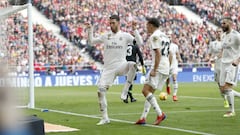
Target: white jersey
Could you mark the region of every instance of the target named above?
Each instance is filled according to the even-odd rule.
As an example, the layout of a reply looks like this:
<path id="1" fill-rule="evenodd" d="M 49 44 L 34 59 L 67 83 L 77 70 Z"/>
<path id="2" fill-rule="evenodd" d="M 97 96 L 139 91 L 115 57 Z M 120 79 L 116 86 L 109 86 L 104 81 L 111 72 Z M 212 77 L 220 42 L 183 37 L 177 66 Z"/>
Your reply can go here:
<path id="1" fill-rule="evenodd" d="M 177 57 L 177 53 L 179 53 L 179 50 L 178 45 L 174 44 L 176 43 L 171 43 L 170 45 L 170 49 L 169 50 L 172 55 L 171 69 L 172 68 L 178 68 L 178 62 Z"/>
<path id="2" fill-rule="evenodd" d="M 222 56 L 222 63 L 231 63 L 235 60 L 239 58 L 240 54 L 240 35 L 237 31 L 233 30 L 231 32 L 227 34 L 225 32 L 222 38 L 222 45 L 223 49 Z"/>
<path id="3" fill-rule="evenodd" d="M 109 32 L 106 33 L 97 38 L 95 38 L 94 39 L 93 34 L 91 29 L 89 36 L 89 39 L 91 44 L 102 43 L 104 44 L 104 52 L 103 57 L 104 67 L 108 66 L 116 65 L 116 63 L 126 62 L 126 55 L 128 44 L 133 44 L 134 37 L 130 34 L 125 32 L 119 31 L 117 33 Z M 134 33 L 135 33 L 136 41 L 138 45 L 142 45 L 142 39 L 137 30 L 135 30 Z"/>
<path id="4" fill-rule="evenodd" d="M 208 52 L 209 50 L 209 54 L 211 54 L 211 58 L 209 58 L 215 61 L 214 68 L 215 73 L 219 74 L 217 73 L 221 71 L 219 71 L 221 66 L 221 57 L 219 57 L 219 56 L 222 51 L 222 42 L 217 40 L 216 40 L 212 42 L 210 42 L 209 48 Z M 215 75 L 218 76 L 220 75 Z"/>
<path id="5" fill-rule="evenodd" d="M 168 75 L 169 75 L 170 66 L 169 57 L 170 40 L 166 35 L 159 30 L 156 30 L 150 37 L 149 39 L 150 47 L 152 55 L 152 68 L 151 66 L 152 70 L 154 68 L 155 58 L 155 54 L 154 49 L 160 49 L 161 55 L 161 57 L 159 65 L 157 71 L 163 74 Z"/>
<path id="6" fill-rule="evenodd" d="M 219 59 L 217 56 L 221 53 L 222 49 L 222 45 L 221 41 L 216 40 L 212 42 L 210 42 L 209 47 L 209 55 L 210 53 L 212 58 L 216 58 Z"/>

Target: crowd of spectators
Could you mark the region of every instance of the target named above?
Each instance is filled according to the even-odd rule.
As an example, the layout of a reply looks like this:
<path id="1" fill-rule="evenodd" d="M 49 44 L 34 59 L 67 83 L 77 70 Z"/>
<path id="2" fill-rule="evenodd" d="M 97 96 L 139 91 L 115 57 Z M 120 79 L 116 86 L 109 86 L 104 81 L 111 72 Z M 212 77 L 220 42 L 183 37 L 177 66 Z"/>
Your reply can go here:
<path id="1" fill-rule="evenodd" d="M 9 6 L 9 4 L 7 0 L 1 0 L 0 3 L 0 9 L 3 8 L 5 8 Z"/>
<path id="2" fill-rule="evenodd" d="M 186 16 L 181 13 L 178 13 L 175 9 L 171 7 L 166 3 L 162 1 L 158 0 L 125 0 L 121 1 L 109 0 L 101 0 L 97 1 L 91 0 L 86 1 L 80 0 L 60 0 L 62 1 L 54 0 L 34 0 L 34 5 L 44 14 L 56 24 L 61 28 L 61 33 L 68 39 L 75 44 L 81 48 L 85 48 L 92 55 L 94 59 L 101 62 L 102 58 L 103 49 L 101 45 L 94 47 L 87 45 L 86 39 L 86 35 L 84 29 L 84 22 L 91 22 L 95 27 L 95 34 L 97 35 L 109 30 L 108 23 L 108 18 L 111 14 L 118 13 L 121 17 L 121 29 L 124 31 L 131 32 L 131 21 L 134 20 L 139 23 L 139 30 L 143 37 L 145 42 L 147 39 L 145 28 L 145 17 L 158 17 L 161 22 L 161 30 L 172 36 L 172 40 L 179 45 L 180 50 L 182 59 L 184 64 L 190 65 L 196 63 L 202 63 L 207 61 L 207 52 L 208 44 L 210 40 L 214 39 L 214 29 L 209 26 L 205 23 L 190 22 L 186 18 Z M 142 48 L 144 55 L 145 62 L 149 60 L 150 56 L 148 48 L 145 46 Z"/>
<path id="3" fill-rule="evenodd" d="M 55 74 L 62 71 L 70 71 L 72 72 L 76 70 L 89 69 L 96 69 L 95 62 L 83 57 L 81 51 L 78 47 L 73 45 L 69 45 L 56 37 L 52 32 L 47 30 L 40 24 L 33 24 L 33 32 L 34 40 L 33 44 L 34 56 L 34 68 L 36 72 L 44 72 L 48 74 Z M 18 73 L 27 72 L 29 67 L 29 54 L 28 49 L 29 51 L 28 42 L 28 25 L 27 18 L 24 18 L 19 12 L 10 16 L 6 19 L 0 23 L 1 29 L 1 41 L 5 41 L 1 43 L 1 53 L 7 61 L 9 66 L 12 71 L 16 71 Z M 10 6 L 2 1 L 1 5 L 0 3 L 1 8 L 6 8 L 4 7 Z"/>
<path id="4" fill-rule="evenodd" d="M 239 32 L 240 28 L 240 24 L 238 22 L 240 21 L 240 17 L 239 13 L 240 11 L 240 1 L 238 0 L 204 0 L 206 1 L 200 0 L 182 0 L 182 4 L 189 8 L 191 10 L 200 15 L 201 17 L 202 18 L 215 24 L 219 26 L 220 26 L 221 17 L 224 15 L 225 16 L 230 16 L 234 22 L 234 29 L 238 30 Z"/>
<path id="5" fill-rule="evenodd" d="M 236 20 L 240 18 L 237 11 L 239 10 L 237 0 L 229 0 L 227 5 L 223 6 L 223 0 L 215 1 L 206 1 L 196 0 L 190 1 L 186 0 L 182 0 L 183 4 L 198 13 L 205 20 L 201 23 L 188 21 L 185 15 L 179 13 L 173 8 L 166 3 L 160 0 L 125 0 L 121 1 L 111 0 L 100 0 L 96 1 L 92 0 L 33 0 L 33 5 L 55 24 L 59 25 L 62 34 L 71 42 L 77 46 L 70 46 L 56 38 L 51 31 L 47 31 L 44 27 L 39 24 L 34 26 L 34 47 L 35 57 L 34 62 L 36 71 L 45 70 L 50 71 L 60 69 L 54 67 L 61 67 L 61 69 L 68 69 L 67 65 L 75 65 L 82 68 L 87 65 L 94 69 L 96 68 L 95 63 L 82 58 L 78 48 L 87 52 L 97 61 L 102 62 L 103 46 L 100 44 L 92 46 L 87 43 L 87 36 L 84 27 L 85 22 L 91 22 L 94 26 L 96 36 L 109 30 L 108 21 L 108 17 L 112 14 L 119 14 L 121 18 L 121 30 L 126 31 L 131 33 L 131 21 L 137 21 L 139 25 L 138 28 L 146 44 L 147 38 L 145 27 L 146 17 L 156 17 L 160 19 L 161 25 L 160 29 L 171 37 L 173 42 L 179 45 L 180 53 L 183 60 L 182 65 L 186 65 L 191 66 L 197 63 L 204 63 L 208 61 L 208 47 L 209 41 L 214 40 L 215 36 L 215 30 L 206 23 L 207 20 L 214 21 L 219 23 L 221 16 L 227 13 L 231 14 L 232 18 Z M 26 18 L 23 18 L 19 13 L 9 18 L 8 23 L 9 29 L 15 28 L 10 33 L 10 38 L 8 48 L 11 53 L 11 57 L 16 57 L 12 63 L 18 65 L 18 69 L 25 70 L 23 67 L 27 68 L 28 59 L 27 50 L 27 25 Z M 143 52 L 145 61 L 147 64 L 151 57 L 147 44 L 141 47 Z M 0 8 L 8 6 L 7 2 L 3 0 L 0 4 Z M 237 22 L 235 27 L 238 28 Z"/>

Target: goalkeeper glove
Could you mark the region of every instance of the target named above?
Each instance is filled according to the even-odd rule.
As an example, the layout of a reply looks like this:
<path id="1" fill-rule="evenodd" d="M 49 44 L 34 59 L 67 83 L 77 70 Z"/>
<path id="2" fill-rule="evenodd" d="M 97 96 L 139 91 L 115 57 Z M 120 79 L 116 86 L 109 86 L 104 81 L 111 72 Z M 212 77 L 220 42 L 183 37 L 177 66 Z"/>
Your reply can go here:
<path id="1" fill-rule="evenodd" d="M 146 73 L 146 69 L 144 65 L 142 67 L 142 74 L 145 75 Z"/>

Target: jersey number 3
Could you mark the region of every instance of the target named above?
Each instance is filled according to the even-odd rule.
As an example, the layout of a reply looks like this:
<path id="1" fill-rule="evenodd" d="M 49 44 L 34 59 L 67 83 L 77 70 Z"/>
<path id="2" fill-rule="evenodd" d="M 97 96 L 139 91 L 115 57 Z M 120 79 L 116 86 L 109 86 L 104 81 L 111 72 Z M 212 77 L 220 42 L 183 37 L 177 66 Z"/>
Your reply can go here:
<path id="1" fill-rule="evenodd" d="M 132 46 L 128 46 L 127 49 L 127 56 L 132 56 L 132 52 L 133 48 Z"/>

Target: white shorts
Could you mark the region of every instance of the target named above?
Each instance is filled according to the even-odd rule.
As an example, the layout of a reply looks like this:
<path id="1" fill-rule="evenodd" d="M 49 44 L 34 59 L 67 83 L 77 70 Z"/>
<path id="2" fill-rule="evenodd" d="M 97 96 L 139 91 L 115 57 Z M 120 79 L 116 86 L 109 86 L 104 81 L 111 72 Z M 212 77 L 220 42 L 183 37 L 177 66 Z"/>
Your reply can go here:
<path id="1" fill-rule="evenodd" d="M 220 73 L 220 82 L 219 80 L 220 86 L 224 86 L 226 84 L 224 83 L 229 83 L 235 86 L 237 85 L 237 78 L 238 70 L 238 66 L 234 66 L 230 63 L 226 64 L 227 63 L 222 63 Z"/>
<path id="2" fill-rule="evenodd" d="M 108 87 L 112 85 L 116 77 L 119 76 L 126 75 L 128 73 L 129 69 L 129 65 L 131 64 L 136 65 L 136 63 L 134 62 L 129 61 L 128 63 L 127 61 L 125 62 L 118 63 L 110 66 L 105 66 L 102 71 L 99 79 L 97 85 L 100 86 L 104 86 L 108 88 Z"/>
<path id="3" fill-rule="evenodd" d="M 157 72 L 156 76 L 154 77 L 150 76 L 150 74 L 151 70 L 150 70 L 147 75 L 146 78 L 145 83 L 143 84 L 147 84 L 150 85 L 153 89 L 157 89 L 161 91 L 163 86 L 164 86 L 167 79 L 169 75 L 165 75 L 161 73 Z"/>
<path id="4" fill-rule="evenodd" d="M 177 75 L 178 73 L 178 67 L 171 67 L 170 69 L 169 76 L 173 75 L 173 74 Z"/>
<path id="5" fill-rule="evenodd" d="M 178 64 L 177 59 L 174 63 L 174 60 L 171 64 L 169 75 L 170 76 L 174 74 L 178 74 Z"/>

